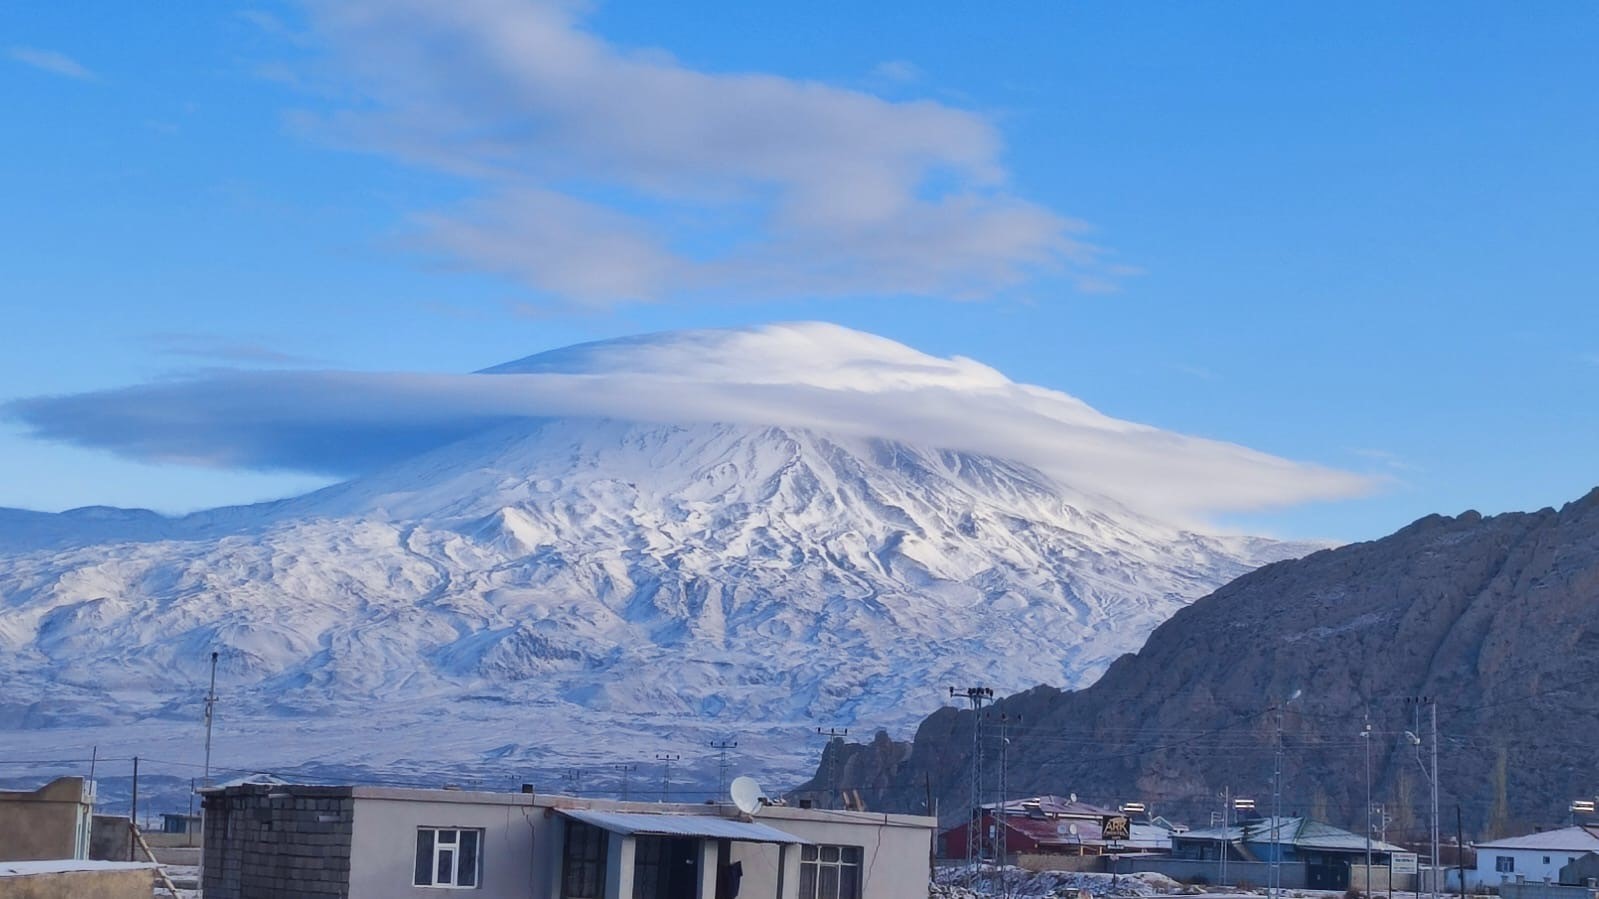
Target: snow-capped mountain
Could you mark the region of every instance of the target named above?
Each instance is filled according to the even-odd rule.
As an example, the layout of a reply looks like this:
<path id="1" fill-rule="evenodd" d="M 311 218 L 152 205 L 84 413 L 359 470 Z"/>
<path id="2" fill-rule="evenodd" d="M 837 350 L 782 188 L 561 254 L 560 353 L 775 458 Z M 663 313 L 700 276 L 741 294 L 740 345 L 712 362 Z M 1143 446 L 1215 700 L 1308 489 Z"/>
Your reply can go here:
<path id="1" fill-rule="evenodd" d="M 0 520 L 0 729 L 43 752 L 113 745 L 192 758 L 210 651 L 221 652 L 220 767 L 290 767 L 311 761 L 390 770 L 458 766 L 520 771 L 651 759 L 659 749 L 705 758 L 704 740 L 731 735 L 760 760 L 741 767 L 797 774 L 815 763 L 815 726 L 885 727 L 899 735 L 943 701 L 946 686 L 984 683 L 1006 693 L 1039 683 L 1081 687 L 1183 605 L 1260 564 L 1305 553 L 1311 546 L 1204 534 L 1158 521 L 1014 458 L 790 424 L 637 421 L 565 416 L 506 419 L 394 464 L 299 498 L 173 518 L 105 508 L 53 515 L 7 511 Z M 655 344 L 619 342 L 536 356 L 477 377 L 595 369 L 651 351 Z"/>

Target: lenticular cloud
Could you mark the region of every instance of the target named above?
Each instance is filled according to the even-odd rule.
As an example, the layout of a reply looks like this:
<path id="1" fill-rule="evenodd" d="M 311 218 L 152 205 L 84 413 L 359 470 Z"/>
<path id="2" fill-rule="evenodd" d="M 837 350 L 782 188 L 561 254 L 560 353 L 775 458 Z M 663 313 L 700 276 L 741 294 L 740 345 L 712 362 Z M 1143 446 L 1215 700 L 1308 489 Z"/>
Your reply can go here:
<path id="1" fill-rule="evenodd" d="M 1099 495 L 1147 513 L 1178 519 L 1356 495 L 1370 487 L 1360 476 L 1113 418 L 1060 391 L 1013 382 L 992 368 L 962 357 L 937 358 L 880 337 L 825 323 L 790 323 L 743 329 L 668 332 L 567 347 L 465 375 L 291 371 L 217 373 L 114 390 L 21 400 L 4 409 L 41 438 L 108 450 L 138 460 L 354 476 L 515 420 L 590 418 L 669 424 L 709 423 L 770 424 L 999 456 L 1032 466 L 1081 493 Z"/>

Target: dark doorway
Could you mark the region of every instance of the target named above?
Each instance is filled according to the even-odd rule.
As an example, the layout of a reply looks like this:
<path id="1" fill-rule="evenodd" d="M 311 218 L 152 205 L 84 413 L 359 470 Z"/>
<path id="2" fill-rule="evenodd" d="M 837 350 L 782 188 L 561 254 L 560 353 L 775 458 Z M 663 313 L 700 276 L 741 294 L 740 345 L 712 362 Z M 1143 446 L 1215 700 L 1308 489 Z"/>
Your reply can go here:
<path id="1" fill-rule="evenodd" d="M 636 840 L 633 899 L 696 899 L 699 879 L 699 843 L 698 839 L 651 836 L 637 836 Z"/>

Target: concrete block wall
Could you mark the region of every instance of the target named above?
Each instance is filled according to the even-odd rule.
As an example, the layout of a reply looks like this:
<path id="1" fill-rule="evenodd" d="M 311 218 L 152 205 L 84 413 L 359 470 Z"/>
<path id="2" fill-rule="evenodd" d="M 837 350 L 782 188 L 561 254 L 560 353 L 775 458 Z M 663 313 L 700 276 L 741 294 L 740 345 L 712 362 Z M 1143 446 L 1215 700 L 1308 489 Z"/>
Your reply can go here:
<path id="1" fill-rule="evenodd" d="M 350 787 L 325 787 L 252 785 L 246 789 L 208 795 L 204 801 L 205 817 L 203 893 L 209 899 L 345 899 L 349 894 L 350 866 L 354 805 Z"/>

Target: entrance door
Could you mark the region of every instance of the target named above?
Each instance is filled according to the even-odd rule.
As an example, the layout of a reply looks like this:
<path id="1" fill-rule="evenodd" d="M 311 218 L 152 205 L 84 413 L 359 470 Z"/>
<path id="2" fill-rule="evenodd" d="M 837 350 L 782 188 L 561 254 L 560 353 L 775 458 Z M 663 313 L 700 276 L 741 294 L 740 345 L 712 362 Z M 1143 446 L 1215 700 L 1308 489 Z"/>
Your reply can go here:
<path id="1" fill-rule="evenodd" d="M 633 899 L 696 899 L 699 880 L 699 839 L 687 838 L 636 836 Z"/>

